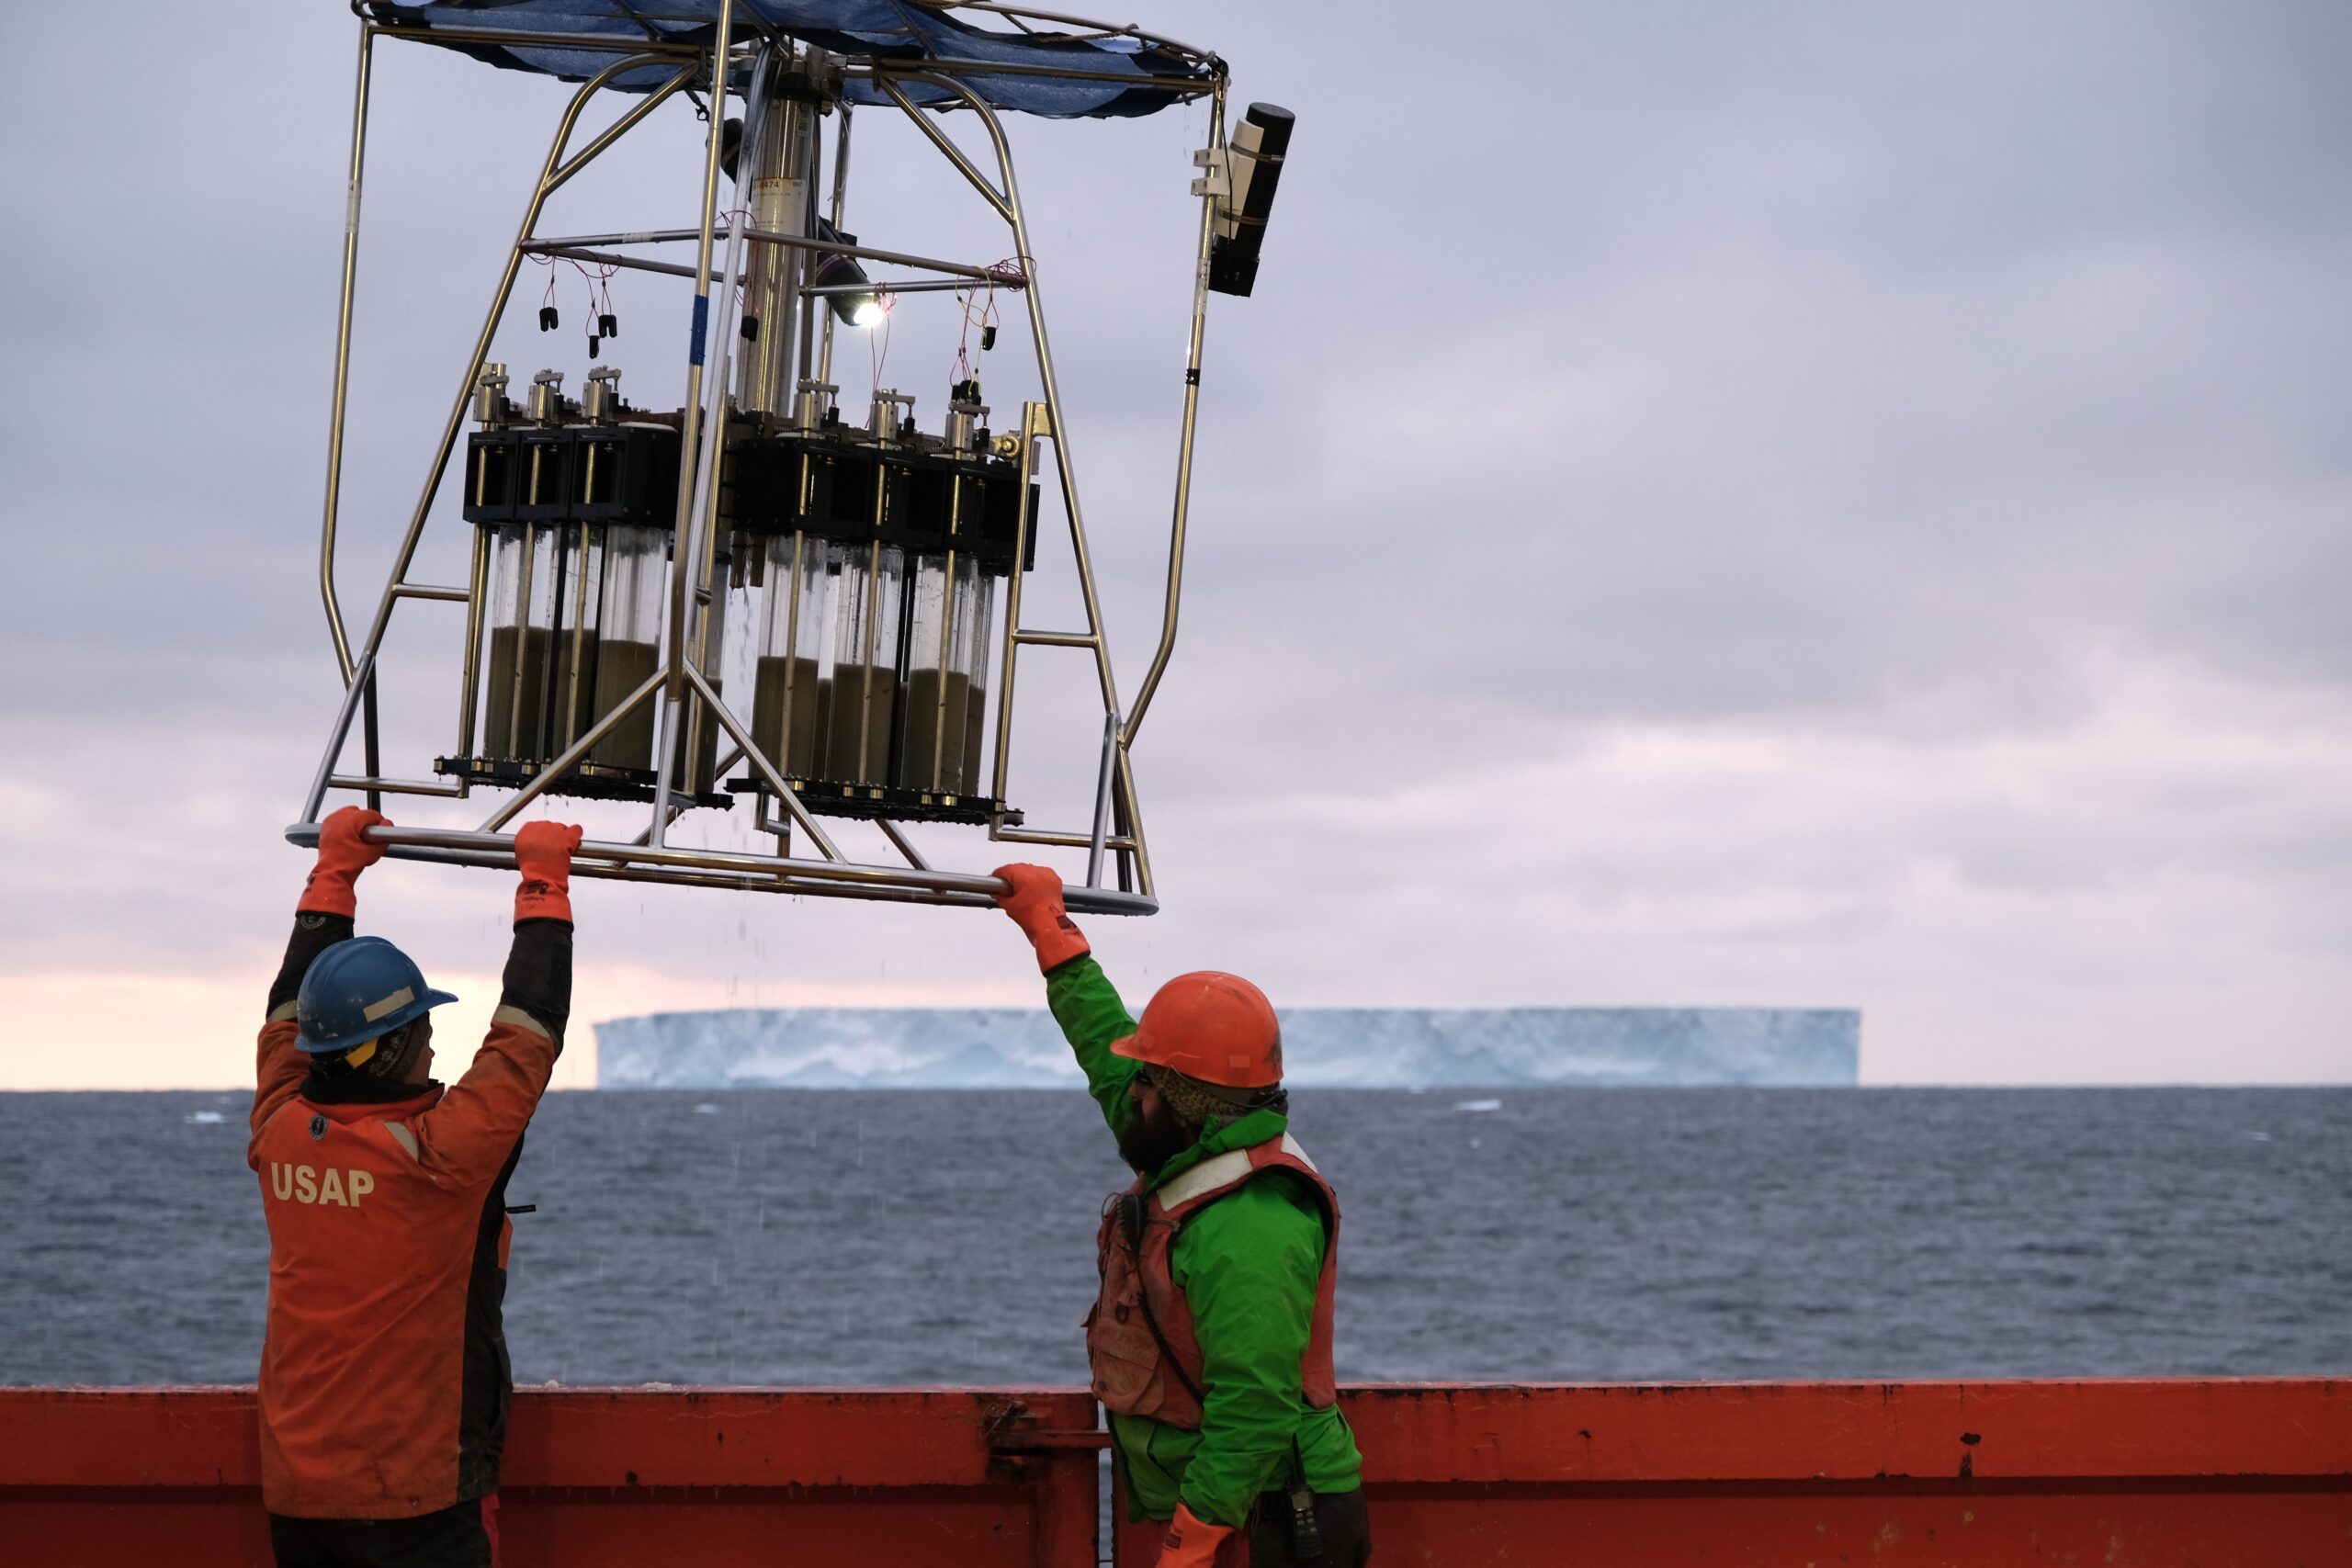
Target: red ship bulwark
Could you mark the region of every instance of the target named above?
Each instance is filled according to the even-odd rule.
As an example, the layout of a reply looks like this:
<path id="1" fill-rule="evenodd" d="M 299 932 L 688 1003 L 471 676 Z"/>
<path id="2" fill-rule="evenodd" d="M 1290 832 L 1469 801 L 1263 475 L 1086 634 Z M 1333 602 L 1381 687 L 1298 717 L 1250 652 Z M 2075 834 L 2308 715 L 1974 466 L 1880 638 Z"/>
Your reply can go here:
<path id="1" fill-rule="evenodd" d="M 2041 1562 L 2148 1568 L 2340 1568 L 2352 1563 L 2352 1382 L 2247 1380 L 1643 1385 L 1366 1385 L 1343 1393 L 1364 1454 L 1381 1565 L 1664 1564 L 1996 1568 Z M 501 1518 L 511 1568 L 664 1563 L 1082 1568 L 1096 1562 L 1098 1433 L 1093 1404 L 1080 1390 L 657 1389 L 522 1390 L 515 1397 Z M 253 1393 L 242 1388 L 0 1389 L 0 1562 L 45 1565 L 267 1565 Z"/>

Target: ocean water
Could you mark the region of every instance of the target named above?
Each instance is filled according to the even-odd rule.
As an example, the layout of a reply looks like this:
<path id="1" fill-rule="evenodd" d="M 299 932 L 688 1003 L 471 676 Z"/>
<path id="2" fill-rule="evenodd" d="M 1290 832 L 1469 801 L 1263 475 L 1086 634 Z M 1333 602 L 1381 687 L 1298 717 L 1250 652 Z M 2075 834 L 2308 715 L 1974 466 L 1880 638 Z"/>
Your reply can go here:
<path id="1" fill-rule="evenodd" d="M 1634 1089 L 1299 1093 L 1294 1128 L 1340 1189 L 1345 1213 L 1338 1353 L 1342 1378 L 1503 1380 L 2343 1373 L 2352 1370 L 2352 1090 Z M 510 1198 L 538 1209 L 517 1218 L 507 1320 L 517 1382 L 824 1383 L 1083 1382 L 1079 1321 L 1091 1295 L 1094 1219 L 1122 1173 L 1092 1103 L 1078 1091 L 817 1092 L 582 1092 L 550 1097 L 532 1131 Z M 209 1093 L 0 1095 L 0 1383 L 249 1382 L 257 1363 L 267 1256 L 254 1179 L 243 1164 L 245 1096 Z"/>

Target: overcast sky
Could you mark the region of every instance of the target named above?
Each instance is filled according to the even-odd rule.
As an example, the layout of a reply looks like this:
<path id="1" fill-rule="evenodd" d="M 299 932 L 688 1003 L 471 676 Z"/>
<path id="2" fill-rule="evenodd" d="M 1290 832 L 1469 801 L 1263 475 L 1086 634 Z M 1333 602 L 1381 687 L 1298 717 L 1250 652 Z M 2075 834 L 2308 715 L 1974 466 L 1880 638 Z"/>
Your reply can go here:
<path id="1" fill-rule="evenodd" d="M 1868 1082 L 2346 1081 L 2352 1059 L 2352 11 L 2339 5 L 1551 5 L 1129 6 L 1234 62 L 1238 97 L 1286 104 L 1300 123 L 1255 299 L 1214 299 L 1183 640 L 1136 754 L 1165 913 L 1090 929 L 1133 1002 L 1178 969 L 1240 969 L 1285 1004 L 1748 1004 L 1860 1007 Z M 355 25 L 331 0 L 281 0 L 239 15 L 161 4 L 114 7 L 102 39 L 69 7 L 0 9 L 13 85 L 0 106 L 6 571 L 0 573 L 0 1086 L 235 1084 L 307 860 L 283 842 L 339 694 L 314 583 Z M 341 585 L 349 615 L 369 611 L 566 88 L 408 44 L 379 51 Z M 1133 693 L 1155 638 L 1187 298 L 1195 108 L 1128 124 L 1012 124 L 1124 688 Z M 1039 989 L 1018 937 L 993 914 L 584 885 L 576 1017 L 752 1003 L 1031 1002 Z M 487 1013 L 503 953 L 509 878 L 387 863 L 364 882 L 362 916 Z M 915 138 L 877 111 L 860 117 L 850 222 L 869 243 L 990 261 L 1012 248 Z M 555 203 L 547 232 L 690 221 L 701 130 L 680 102 Z M 1091 786 L 1082 671 L 1026 664 L 1015 804 L 1069 821 Z M 392 765 L 421 774 L 453 725 L 455 613 L 406 610 L 387 659 Z M 634 276 L 615 283 L 626 393 L 673 407 L 683 385 L 684 288 Z M 904 299 L 878 374 L 937 428 L 958 318 L 939 296 Z M 514 372 L 586 369 L 580 278 L 556 279 L 561 333 L 534 330 L 545 274 L 528 268 L 497 354 Z M 1034 385 L 1014 299 L 983 372 L 1001 423 Z M 466 529 L 448 510 L 428 532 L 427 575 L 459 572 Z M 930 833 L 939 861 L 982 871 L 996 860 L 976 834 Z M 836 378 L 862 400 L 880 346 L 845 343 Z M 1034 619 L 1068 615 L 1067 581 L 1049 551 Z"/>

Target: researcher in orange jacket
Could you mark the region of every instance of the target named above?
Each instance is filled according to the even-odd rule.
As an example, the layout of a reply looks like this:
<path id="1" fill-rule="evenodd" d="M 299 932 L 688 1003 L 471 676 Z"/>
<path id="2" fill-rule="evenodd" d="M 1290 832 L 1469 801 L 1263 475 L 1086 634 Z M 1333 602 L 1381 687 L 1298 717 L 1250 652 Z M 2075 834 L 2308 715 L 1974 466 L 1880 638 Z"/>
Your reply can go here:
<path id="1" fill-rule="evenodd" d="M 456 998 L 427 987 L 414 962 L 384 939 L 354 935 L 356 877 L 384 853 L 365 833 L 389 819 L 355 806 L 327 818 L 260 1036 L 249 1162 L 258 1176 L 272 1250 L 260 1390 L 262 1489 L 278 1568 L 495 1568 L 496 1496 L 511 1384 L 502 1312 L 510 1231 L 504 1199 L 528 1123 L 560 1054 L 570 1006 L 572 929 L 567 886 L 580 828 L 535 821 L 514 838 L 521 882 L 502 996 L 486 1039 L 456 1084 L 435 1081 L 431 1010 Z"/>

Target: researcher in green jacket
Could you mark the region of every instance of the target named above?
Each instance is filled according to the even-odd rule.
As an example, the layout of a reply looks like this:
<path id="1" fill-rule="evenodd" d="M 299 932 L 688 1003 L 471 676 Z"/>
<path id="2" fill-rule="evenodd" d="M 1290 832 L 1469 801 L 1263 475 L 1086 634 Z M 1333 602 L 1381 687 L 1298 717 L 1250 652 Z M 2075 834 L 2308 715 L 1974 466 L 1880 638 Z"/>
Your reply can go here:
<path id="1" fill-rule="evenodd" d="M 1360 1568 L 1372 1554 L 1359 1452 L 1337 1403 L 1331 1348 L 1340 1213 L 1335 1194 L 1288 1130 L 1278 1019 L 1263 994 L 1239 976 L 1206 971 L 1170 979 L 1135 1021 L 1065 910 L 1059 876 L 1045 867 L 1012 864 L 997 871 L 1010 890 L 998 900 L 1029 938 L 1046 980 L 1049 1002 L 1136 1182 L 1106 1203 L 1098 1239 L 1101 1292 L 1086 1323 L 1093 1391 L 1107 1409 L 1129 1510 L 1122 1529 L 1159 1533 L 1159 1568 L 1280 1568 L 1290 1563 Z"/>

